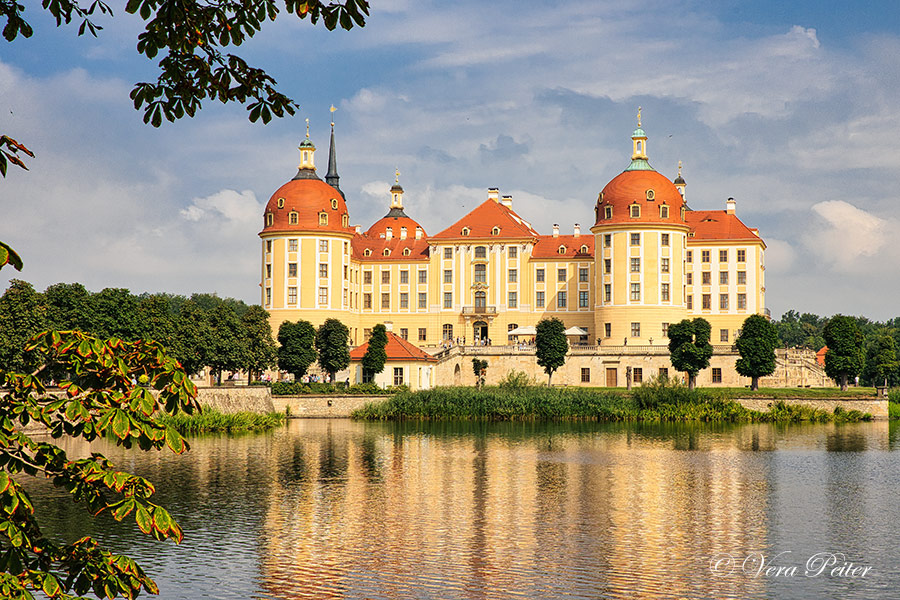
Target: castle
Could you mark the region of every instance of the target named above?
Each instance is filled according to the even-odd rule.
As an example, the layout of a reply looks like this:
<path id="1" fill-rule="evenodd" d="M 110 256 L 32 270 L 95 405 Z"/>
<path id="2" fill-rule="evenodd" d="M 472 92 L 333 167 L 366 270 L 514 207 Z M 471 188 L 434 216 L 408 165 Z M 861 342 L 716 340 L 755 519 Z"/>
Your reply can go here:
<path id="1" fill-rule="evenodd" d="M 332 123 L 328 170 L 323 182 L 315 170 L 315 147 L 307 135 L 300 145 L 300 164 L 296 176 L 276 190 L 266 205 L 261 240 L 261 303 L 270 314 L 274 332 L 284 320 L 306 319 L 316 326 L 332 317 L 349 326 L 351 345 L 364 344 L 374 324 L 386 323 L 394 333 L 418 346 L 434 348 L 465 339 L 467 344 L 513 345 L 545 317 L 558 317 L 570 330 L 572 343 L 584 346 L 665 347 L 668 324 L 700 316 L 712 324 L 712 344 L 730 347 L 747 315 L 765 312 L 764 252 L 766 246 L 756 229 L 749 228 L 737 217 L 735 201 L 729 197 L 724 210 L 691 210 L 685 199 L 686 184 L 680 173 L 672 182 L 649 165 L 646 136 L 639 117 L 632 138 L 631 163 L 602 189 L 594 203 L 594 224 L 585 232 L 576 224 L 572 233 L 561 234 L 557 224 L 550 235 L 542 235 L 514 210 L 512 198 L 491 187 L 484 202 L 445 229 L 429 236 L 421 225 L 407 214 L 399 178 L 389 192 L 390 202 L 386 215 L 367 229 L 351 225 L 347 202 L 339 185 Z"/>

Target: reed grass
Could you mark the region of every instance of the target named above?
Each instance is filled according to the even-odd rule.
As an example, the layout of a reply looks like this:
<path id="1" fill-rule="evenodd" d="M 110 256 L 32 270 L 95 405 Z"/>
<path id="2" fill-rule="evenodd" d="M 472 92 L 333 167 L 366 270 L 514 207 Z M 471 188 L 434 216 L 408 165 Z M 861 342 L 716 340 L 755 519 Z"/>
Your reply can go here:
<path id="1" fill-rule="evenodd" d="M 270 430 L 284 423 L 286 418 L 283 413 L 275 412 L 264 414 L 260 414 L 248 412 L 224 413 L 215 410 L 207 409 L 202 412 L 189 415 L 182 413 L 171 415 L 164 414 L 156 418 L 158 423 L 172 426 L 183 435 L 188 434 L 255 432 Z"/>

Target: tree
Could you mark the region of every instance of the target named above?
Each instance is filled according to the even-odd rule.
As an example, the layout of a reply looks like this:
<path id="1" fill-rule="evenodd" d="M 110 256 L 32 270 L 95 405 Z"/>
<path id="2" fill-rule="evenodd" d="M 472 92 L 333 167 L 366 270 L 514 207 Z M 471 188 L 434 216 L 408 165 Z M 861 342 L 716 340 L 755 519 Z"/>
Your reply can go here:
<path id="1" fill-rule="evenodd" d="M 775 357 L 775 349 L 778 344 L 778 336 L 776 326 L 762 315 L 755 314 L 747 317 L 742 326 L 740 334 L 734 344 L 742 357 L 736 361 L 735 368 L 740 375 L 751 377 L 751 390 L 757 390 L 759 377 L 773 374 L 776 366 Z"/>
<path id="2" fill-rule="evenodd" d="M 302 319 L 295 323 L 284 321 L 279 328 L 277 339 L 280 346 L 277 352 L 278 368 L 293 374 L 297 381 L 305 374 L 309 367 L 317 358 L 315 346 L 315 329 L 311 323 Z"/>
<path id="3" fill-rule="evenodd" d="M 385 324 L 376 324 L 373 329 L 369 340 L 367 349 L 362 359 L 362 365 L 367 378 L 383 371 L 387 358 L 385 347 L 388 341 Z"/>
<path id="4" fill-rule="evenodd" d="M 187 300 L 182 306 L 177 318 L 177 334 L 174 340 L 174 353 L 187 373 L 193 374 L 198 372 L 209 364 L 213 333 L 206 313 L 192 300 Z"/>
<path id="5" fill-rule="evenodd" d="M 207 314 L 211 336 L 211 343 L 206 363 L 215 373 L 217 382 L 221 382 L 221 375 L 223 370 L 237 371 L 248 363 L 248 349 L 241 321 L 233 308 L 221 302 L 219 305 Z"/>
<path id="6" fill-rule="evenodd" d="M 885 333 L 880 335 L 869 343 L 867 350 L 863 372 L 863 380 L 870 385 L 888 385 L 896 382 L 898 365 L 895 341 L 890 335 Z"/>
<path id="7" fill-rule="evenodd" d="M 673 367 L 677 370 L 688 374 L 688 388 L 694 390 L 697 374 L 703 369 L 708 367 L 713 350 L 710 341 L 711 326 L 704 318 L 696 318 L 692 320 L 686 319 L 669 326 L 668 331 L 670 357 Z"/>
<path id="8" fill-rule="evenodd" d="M 277 350 L 272 334 L 268 312 L 259 306 L 254 305 L 249 307 L 241 318 L 247 351 L 245 368 L 248 374 L 248 379 L 252 382 L 254 375 L 271 368 L 276 364 Z"/>
<path id="9" fill-rule="evenodd" d="M 46 308 L 40 296 L 28 282 L 12 279 L 9 287 L 0 298 L 0 366 L 11 369 L 30 371 L 37 367 L 33 358 L 23 351 L 28 340 L 34 335 L 46 328 Z"/>
<path id="10" fill-rule="evenodd" d="M 566 354 L 568 350 L 568 343 L 565 333 L 565 324 L 556 318 L 543 319 L 537 324 L 535 341 L 537 362 L 539 366 L 543 367 L 548 376 L 548 387 L 551 383 L 553 373 L 564 364 Z"/>
<path id="11" fill-rule="evenodd" d="M 488 366 L 488 361 L 476 358 L 472 358 L 473 371 L 476 377 L 476 387 L 483 387 L 485 379 L 485 373 Z"/>
<path id="12" fill-rule="evenodd" d="M 317 329 L 315 340 L 315 346 L 318 353 L 318 361 L 322 369 L 327 372 L 333 382 L 336 373 L 348 367 L 350 363 L 350 354 L 348 345 L 349 335 L 349 328 L 337 319 L 328 319 Z"/>
<path id="13" fill-rule="evenodd" d="M 89 326 L 89 331 L 100 338 L 114 337 L 130 341 L 140 338 L 140 328 L 138 312 L 138 300 L 127 288 L 106 288 L 90 296 L 90 308 L 93 321 Z"/>
<path id="14" fill-rule="evenodd" d="M 152 339 L 162 344 L 168 351 L 172 351 L 175 347 L 178 335 L 177 326 L 177 316 L 172 309 L 170 296 L 163 294 L 148 294 L 140 298 L 136 309 L 138 330 L 137 335 L 140 339 Z"/>
<path id="15" fill-rule="evenodd" d="M 43 294 L 47 310 L 48 328 L 56 330 L 72 330 L 89 331 L 94 319 L 91 313 L 91 307 L 90 294 L 81 283 L 66 284 L 62 283 L 57 283 L 46 288 Z"/>
<path id="16" fill-rule="evenodd" d="M 825 370 L 827 375 L 838 383 L 843 391 L 848 390 L 848 379 L 857 376 L 862 369 L 864 362 L 863 337 L 856 320 L 851 316 L 835 315 L 827 323 L 823 332 L 825 342 L 828 348 L 825 357 Z"/>

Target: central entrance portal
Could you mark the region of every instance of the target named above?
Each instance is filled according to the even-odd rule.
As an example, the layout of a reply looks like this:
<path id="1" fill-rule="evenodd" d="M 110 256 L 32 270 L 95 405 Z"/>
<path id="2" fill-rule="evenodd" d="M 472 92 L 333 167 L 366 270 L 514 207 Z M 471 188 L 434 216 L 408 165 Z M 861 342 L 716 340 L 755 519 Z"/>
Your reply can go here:
<path id="1" fill-rule="evenodd" d="M 473 335 L 475 344 L 478 344 L 479 342 L 488 338 L 488 326 L 486 322 L 482 321 L 476 321 L 473 325 Z"/>

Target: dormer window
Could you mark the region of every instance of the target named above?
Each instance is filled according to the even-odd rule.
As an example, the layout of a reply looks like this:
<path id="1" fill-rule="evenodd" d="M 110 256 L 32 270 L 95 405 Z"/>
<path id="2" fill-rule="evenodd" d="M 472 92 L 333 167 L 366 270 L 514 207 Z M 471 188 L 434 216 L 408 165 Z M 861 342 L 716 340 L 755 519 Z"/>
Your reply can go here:
<path id="1" fill-rule="evenodd" d="M 327 213 L 323 212 L 319 212 L 319 225 L 322 226 L 328 225 L 328 217 Z"/>
<path id="2" fill-rule="evenodd" d="M 586 245 L 582 245 L 580 249 L 580 253 L 583 254 L 588 254 L 589 252 L 588 246 Z"/>
<path id="3" fill-rule="evenodd" d="M 333 210 L 337 210 L 338 208 L 338 200 L 336 199 L 331 199 L 331 205 Z"/>
<path id="4" fill-rule="evenodd" d="M 500 229 L 498 226 L 494 226 L 492 230 L 492 235 L 494 236 L 498 236 L 500 233 Z"/>
<path id="5" fill-rule="evenodd" d="M 461 231 L 461 235 L 464 236 L 469 236 L 470 232 L 470 229 L 467 227 L 463 227 Z"/>
<path id="6" fill-rule="evenodd" d="M 342 227 L 346 227 L 345 228 L 349 226 L 349 218 L 346 214 L 342 216 Z"/>
<path id="7" fill-rule="evenodd" d="M 685 207 L 682 206 L 681 211 L 681 220 L 684 221 L 685 219 Z"/>
<path id="8" fill-rule="evenodd" d="M 267 213 L 265 217 L 265 226 L 272 226 L 273 224 L 273 214 L 271 213 Z"/>
<path id="9" fill-rule="evenodd" d="M 660 218 L 664 219 L 668 219 L 669 217 L 669 208 L 667 205 L 663 204 L 664 205 L 660 205 Z"/>
<path id="10" fill-rule="evenodd" d="M 564 245 L 560 245 L 558 249 L 558 254 L 563 255 L 566 253 L 566 248 Z"/>
<path id="11" fill-rule="evenodd" d="M 405 248 L 403 251 L 403 255 L 405 256 L 409 256 L 411 255 L 411 251 L 409 248 Z"/>
<path id="12" fill-rule="evenodd" d="M 630 206 L 630 217 L 633 218 L 639 218 L 641 214 L 640 207 L 640 205 L 635 203 Z"/>
<path id="13" fill-rule="evenodd" d="M 277 200 L 277 206 L 279 209 L 284 208 L 285 200 L 285 198 L 281 197 L 280 196 Z"/>
<path id="14" fill-rule="evenodd" d="M 384 255 L 386 257 L 391 255 L 390 249 L 385 248 L 383 251 L 383 257 Z"/>
<path id="15" fill-rule="evenodd" d="M 363 255 L 367 257 L 371 256 L 372 252 L 371 253 L 371 249 L 366 248 L 364 251 Z"/>
<path id="16" fill-rule="evenodd" d="M 297 212 L 292 210 L 289 214 L 289 224 L 294 225 L 298 224 L 298 220 L 299 216 Z"/>
<path id="17" fill-rule="evenodd" d="M 611 219 L 613 213 L 612 206 L 608 205 L 607 204 L 604 208 L 604 217 L 607 219 Z"/>
<path id="18" fill-rule="evenodd" d="M 655 199 L 655 193 L 653 189 L 650 189 L 646 190 L 646 199 L 649 201 L 654 201 Z"/>

